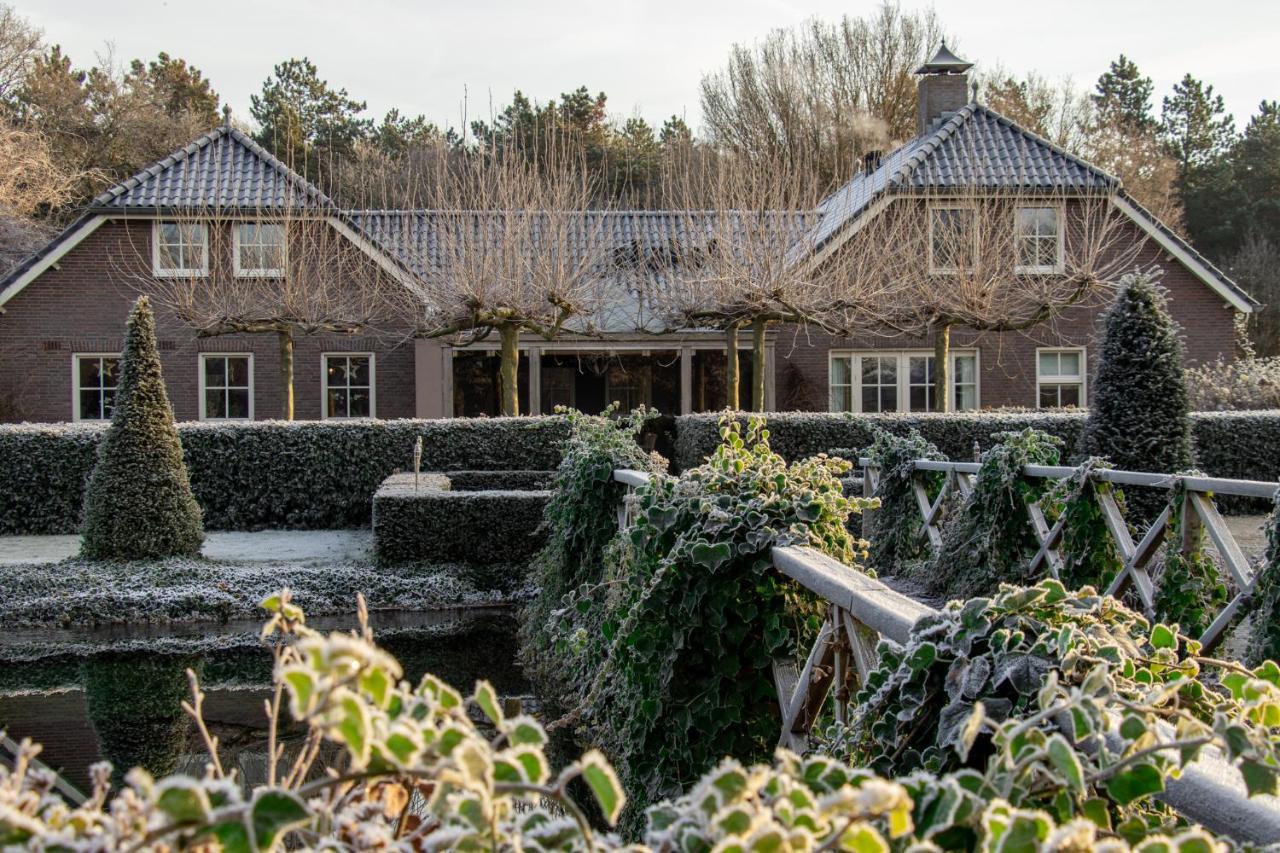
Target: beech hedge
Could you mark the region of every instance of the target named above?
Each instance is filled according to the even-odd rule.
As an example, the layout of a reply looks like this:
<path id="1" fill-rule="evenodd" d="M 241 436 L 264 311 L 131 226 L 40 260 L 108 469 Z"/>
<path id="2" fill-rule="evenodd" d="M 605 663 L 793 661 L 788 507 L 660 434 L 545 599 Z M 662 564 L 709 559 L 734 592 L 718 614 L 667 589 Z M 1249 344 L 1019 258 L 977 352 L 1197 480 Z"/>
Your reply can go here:
<path id="1" fill-rule="evenodd" d="M 872 441 L 872 426 L 878 427 L 902 436 L 914 429 L 952 460 L 972 460 L 974 441 L 984 450 L 994 445 L 994 433 L 1034 428 L 1062 438 L 1068 448 L 1076 447 L 1087 413 L 1008 410 L 976 413 L 847 415 L 828 413 L 782 413 L 766 415 L 771 446 L 788 460 L 844 448 L 865 449 Z M 1195 412 L 1191 417 L 1197 467 L 1213 477 L 1255 480 L 1280 480 L 1280 410 L 1254 411 Z M 677 418 L 676 463 L 682 470 L 700 464 L 719 442 L 717 414 L 697 414 Z"/>
<path id="2" fill-rule="evenodd" d="M 178 428 L 193 490 L 210 530 L 248 530 L 270 528 L 317 529 L 361 527 L 370 524 L 372 496 L 382 481 L 395 470 L 411 470 L 414 439 L 423 437 L 423 470 L 506 471 L 553 470 L 558 464 L 567 426 L 562 417 L 477 419 L 223 423 L 181 423 Z M 94 465 L 103 427 L 77 424 L 0 425 L 0 535 L 74 533 L 79 529 L 85 484 Z"/>

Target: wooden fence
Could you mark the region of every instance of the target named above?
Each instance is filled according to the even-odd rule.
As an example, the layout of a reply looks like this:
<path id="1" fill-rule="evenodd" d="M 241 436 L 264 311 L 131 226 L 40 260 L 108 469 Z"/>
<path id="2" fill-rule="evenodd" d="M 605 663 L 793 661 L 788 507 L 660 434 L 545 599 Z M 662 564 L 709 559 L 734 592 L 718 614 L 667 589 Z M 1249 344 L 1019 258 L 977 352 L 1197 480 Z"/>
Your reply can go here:
<path id="1" fill-rule="evenodd" d="M 803 666 L 791 661 L 774 661 L 773 672 L 782 718 L 779 745 L 804 752 L 810 731 L 831 698 L 835 717 L 843 721 L 848 716 L 851 698 L 877 660 L 876 645 L 882 636 L 904 645 L 916 620 L 935 611 L 880 582 L 813 549 L 802 547 L 773 547 L 771 555 L 774 567 L 823 599 L 828 604 L 825 620 Z M 1241 776 L 1217 751 L 1205 750 L 1177 779 L 1170 779 L 1160 798 L 1189 819 L 1217 832 L 1243 841 L 1265 844 L 1280 842 L 1280 800 L 1270 796 L 1249 797 Z M 1212 531 L 1221 518 L 1206 497 L 1213 492 L 1269 498 L 1276 485 L 1188 477 L 1184 482 L 1190 493 L 1205 495 L 1213 521 L 1204 522 Z M 613 478 L 629 487 L 617 514 L 620 530 L 634 522 L 636 507 L 634 491 L 648 482 L 648 473 L 618 469 Z M 926 463 L 947 473 L 953 489 L 971 490 L 979 465 L 975 463 Z M 941 505 L 922 488 L 917 495 L 925 525 L 936 525 Z M 1052 550 L 1057 556 L 1061 533 L 1046 529 L 1041 539 L 1044 561 Z M 1026 476 L 1069 476 L 1073 468 L 1028 468 Z M 1109 470 L 1105 481 L 1123 485 L 1129 477 L 1152 478 L 1157 476 Z M 1163 523 L 1158 520 L 1141 540 L 1145 541 L 1169 523 L 1166 508 Z M 1168 477 L 1129 483 L 1168 486 Z M 1126 573 L 1130 563 L 1142 570 L 1150 556 L 1140 561 L 1126 556 Z M 878 472 L 864 464 L 873 490 Z M 1132 546 L 1125 554 L 1135 556 L 1142 545 Z M 1254 487 L 1266 485 L 1272 490 L 1264 493 Z M 1173 740 L 1172 730 L 1160 734 Z M 1224 523 L 1218 529 L 1230 535 Z M 1252 572 L 1244 576 L 1252 583 Z"/>
<path id="2" fill-rule="evenodd" d="M 1216 646 L 1252 593 L 1257 575 L 1212 498 L 1217 495 L 1272 499 L 1280 483 L 1146 473 L 1097 468 L 1084 472 L 1093 487 L 1088 491 L 1096 502 L 1124 566 L 1104 592 L 1116 597 L 1132 586 L 1148 617 L 1154 616 L 1155 588 L 1148 567 L 1169 534 L 1174 512 L 1180 512 L 1181 541 L 1168 544 L 1186 554 L 1202 547 L 1202 531 L 1207 534 L 1228 576 L 1222 579 L 1234 594 L 1199 638 L 1208 651 Z M 924 534 L 935 551 L 942 546 L 941 528 L 948 509 L 971 492 L 981 464 L 922 460 L 914 461 L 913 488 Z M 1062 566 L 1063 518 L 1050 526 L 1039 503 L 1027 502 L 1028 523 L 1040 546 L 1030 565 L 1031 577 L 1043 570 L 1056 579 Z M 1116 486 L 1143 490 L 1158 489 L 1168 492 L 1166 504 L 1155 520 L 1135 539 L 1113 491 Z M 1059 466 L 1027 465 L 1021 474 L 1028 479 L 1062 480 L 1077 475 L 1078 469 Z M 863 489 L 866 496 L 875 495 L 881 472 L 865 457 L 858 460 L 863 470 Z M 925 479 L 940 472 L 944 476 L 938 493 L 931 497 Z"/>

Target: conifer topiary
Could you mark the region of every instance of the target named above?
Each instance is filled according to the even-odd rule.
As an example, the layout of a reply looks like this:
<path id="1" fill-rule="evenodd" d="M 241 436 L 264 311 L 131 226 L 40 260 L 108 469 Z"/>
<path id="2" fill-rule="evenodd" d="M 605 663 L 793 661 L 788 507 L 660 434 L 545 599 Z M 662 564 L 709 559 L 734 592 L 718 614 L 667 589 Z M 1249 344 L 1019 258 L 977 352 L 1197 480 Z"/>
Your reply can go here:
<path id="1" fill-rule="evenodd" d="M 1188 395 L 1183 363 L 1183 350 L 1176 325 L 1168 313 L 1166 301 L 1154 275 L 1138 272 L 1121 278 L 1119 295 L 1105 316 L 1105 331 L 1089 414 L 1078 448 L 1079 458 L 1104 457 L 1119 469 L 1172 474 L 1188 469 L 1193 465 Z M 1151 518 L 1168 498 L 1156 489 L 1130 489 L 1126 494 L 1128 509 L 1139 518 Z"/>
<path id="2" fill-rule="evenodd" d="M 99 446 L 98 459 L 86 491 L 81 552 L 85 558 L 107 560 L 155 559 L 173 556 L 199 556 L 203 538 L 202 515 L 191 489 L 172 412 L 163 381 L 155 330 L 155 319 L 145 295 L 137 300 L 129 318 L 113 418 Z"/>

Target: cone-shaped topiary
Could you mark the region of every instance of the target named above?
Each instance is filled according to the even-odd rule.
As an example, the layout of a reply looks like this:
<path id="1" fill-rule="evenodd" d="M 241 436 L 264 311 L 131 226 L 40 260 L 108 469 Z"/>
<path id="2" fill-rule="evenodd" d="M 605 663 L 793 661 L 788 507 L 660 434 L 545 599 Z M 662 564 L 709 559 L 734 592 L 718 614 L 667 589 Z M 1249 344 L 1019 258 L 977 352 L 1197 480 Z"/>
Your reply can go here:
<path id="1" fill-rule="evenodd" d="M 1188 399 L 1183 363 L 1183 351 L 1177 327 L 1167 312 L 1166 301 L 1153 275 L 1142 273 L 1122 277 L 1118 297 L 1107 313 L 1099 367 L 1087 421 L 1078 448 L 1079 457 L 1103 456 L 1119 469 L 1173 474 L 1190 468 L 1193 462 Z M 1149 518 L 1157 513 L 1168 497 L 1157 490 L 1131 489 L 1126 494 L 1128 508 L 1136 517 Z"/>
<path id="2" fill-rule="evenodd" d="M 86 491 L 81 553 L 85 558 L 113 560 L 150 559 L 184 555 L 199 556 L 203 537 L 201 510 L 193 497 L 172 412 L 163 381 L 156 340 L 154 316 L 145 295 L 137 300 L 129 318 L 114 414 L 99 447 L 98 459 Z"/>

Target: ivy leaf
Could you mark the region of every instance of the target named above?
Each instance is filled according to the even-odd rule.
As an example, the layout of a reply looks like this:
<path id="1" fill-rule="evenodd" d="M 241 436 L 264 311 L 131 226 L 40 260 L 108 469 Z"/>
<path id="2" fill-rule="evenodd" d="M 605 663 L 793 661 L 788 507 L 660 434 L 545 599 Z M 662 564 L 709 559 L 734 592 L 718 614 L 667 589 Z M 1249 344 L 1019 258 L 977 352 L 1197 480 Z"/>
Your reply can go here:
<path id="1" fill-rule="evenodd" d="M 1158 623 L 1152 628 L 1150 642 L 1153 648 L 1158 649 L 1176 649 L 1177 645 L 1177 640 L 1176 635 L 1170 627 L 1162 623 Z"/>
<path id="2" fill-rule="evenodd" d="M 1085 786 L 1083 770 L 1075 750 L 1061 735 L 1055 734 L 1049 738 L 1046 749 L 1050 761 L 1053 766 L 1062 776 L 1070 788 L 1077 793 L 1083 793 Z"/>
<path id="3" fill-rule="evenodd" d="M 196 780 L 182 776 L 175 776 L 164 780 L 157 786 L 156 807 L 176 824 L 185 823 L 199 823 L 208 819 L 210 810 L 209 798 L 203 787 Z"/>
<path id="4" fill-rule="evenodd" d="M 254 799 L 249 816 L 257 849 L 262 850 L 269 850 L 275 847 L 277 841 L 291 829 L 304 825 L 311 819 L 311 814 L 301 799 L 291 792 L 280 790 L 260 790 Z"/>
<path id="5" fill-rule="evenodd" d="M 1160 771 L 1150 764 L 1139 764 L 1118 773 L 1106 782 L 1106 788 L 1110 797 L 1121 805 L 1126 805 L 1138 799 L 1164 790 L 1164 781 Z"/>
<path id="6" fill-rule="evenodd" d="M 698 542 L 693 545 L 690 553 L 693 560 L 698 564 L 704 566 L 713 571 L 717 569 L 731 558 L 732 552 L 731 545 L 725 541 L 713 544 L 702 542 Z"/>
<path id="7" fill-rule="evenodd" d="M 625 804 L 626 798 L 621 785 L 616 774 L 603 755 L 597 750 L 592 750 L 583 755 L 580 761 L 581 775 L 587 784 L 610 825 L 615 825 Z"/>
<path id="8" fill-rule="evenodd" d="M 218 823 L 212 827 L 211 832 L 220 842 L 222 853 L 252 853 L 253 847 L 250 842 L 249 831 L 243 822 L 237 820 Z"/>
<path id="9" fill-rule="evenodd" d="M 501 727 L 504 721 L 504 715 L 499 703 L 496 692 L 488 681 L 481 680 L 476 683 L 474 700 L 478 706 L 494 725 Z"/>
<path id="10" fill-rule="evenodd" d="M 1246 759 L 1241 763 L 1240 770 L 1246 785 L 1250 797 L 1262 794 L 1276 795 L 1278 790 L 1278 772 L 1276 768 L 1266 766 L 1251 759 Z"/>

